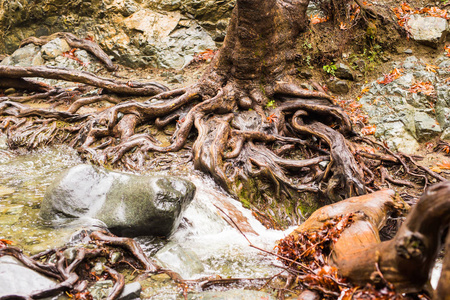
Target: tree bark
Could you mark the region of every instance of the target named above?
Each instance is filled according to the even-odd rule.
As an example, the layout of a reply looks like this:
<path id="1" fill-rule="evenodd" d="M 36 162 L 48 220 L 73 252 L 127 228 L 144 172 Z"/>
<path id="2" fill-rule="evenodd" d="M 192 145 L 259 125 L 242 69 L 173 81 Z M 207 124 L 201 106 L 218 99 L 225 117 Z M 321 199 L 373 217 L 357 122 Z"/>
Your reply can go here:
<path id="1" fill-rule="evenodd" d="M 398 232 L 392 240 L 380 242 L 379 231 L 385 223 L 387 213 L 395 206 L 393 190 L 386 190 L 363 196 L 351 198 L 332 205 L 326 206 L 318 210 L 304 223 L 291 234 L 295 236 L 302 232 L 320 230 L 325 222 L 340 215 L 354 213 L 354 222 L 342 232 L 339 238 L 332 246 L 332 253 L 329 263 L 337 267 L 342 276 L 349 279 L 353 284 L 360 286 L 370 283 L 374 285 L 383 282 L 392 284 L 398 293 L 411 293 L 423 291 L 430 278 L 431 271 L 442 245 L 443 235 L 448 227 L 450 220 L 450 182 L 446 181 L 429 187 L 409 214 Z M 436 299 L 449 299 L 449 260 L 450 255 L 447 251 L 444 261 L 443 270 L 436 293 Z M 447 245 L 450 240 L 447 237 Z"/>

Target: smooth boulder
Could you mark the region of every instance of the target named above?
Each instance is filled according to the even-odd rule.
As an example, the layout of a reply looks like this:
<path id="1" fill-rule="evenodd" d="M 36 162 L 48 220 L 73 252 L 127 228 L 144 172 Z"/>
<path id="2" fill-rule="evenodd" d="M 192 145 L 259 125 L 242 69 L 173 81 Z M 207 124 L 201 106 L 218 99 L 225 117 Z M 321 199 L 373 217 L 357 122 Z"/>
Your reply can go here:
<path id="1" fill-rule="evenodd" d="M 24 266 L 23 264 L 13 257 L 8 255 L 0 257 L 0 297 L 13 294 L 16 295 L 27 295 L 44 289 L 48 289 L 56 286 L 58 282 Z"/>
<path id="2" fill-rule="evenodd" d="M 48 187 L 41 206 L 40 217 L 45 220 L 55 221 L 76 218 L 87 217 L 102 220 L 112 233 L 122 236 L 169 236 L 178 227 L 183 212 L 192 199 L 195 193 L 195 186 L 189 181 L 175 177 L 163 176 L 144 176 L 108 171 L 89 165 L 79 165 L 66 171 Z"/>

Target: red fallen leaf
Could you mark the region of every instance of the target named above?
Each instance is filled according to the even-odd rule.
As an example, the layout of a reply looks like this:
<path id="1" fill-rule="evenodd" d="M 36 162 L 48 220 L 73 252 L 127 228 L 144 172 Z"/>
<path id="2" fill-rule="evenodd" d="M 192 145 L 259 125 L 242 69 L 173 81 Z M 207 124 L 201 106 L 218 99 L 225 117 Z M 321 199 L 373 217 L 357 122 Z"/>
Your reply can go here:
<path id="1" fill-rule="evenodd" d="M 85 66 L 89 65 L 90 63 L 91 62 L 86 62 L 88 63 L 82 61 L 75 55 L 75 51 L 79 49 L 75 48 L 72 48 L 71 50 L 67 52 L 63 52 L 61 55 L 68 58 L 72 59 L 78 62 L 80 65 Z"/>
<path id="2" fill-rule="evenodd" d="M 420 92 L 426 95 L 434 95 L 435 93 L 435 89 L 431 82 L 417 82 L 411 86 L 410 91 L 410 92 L 414 93 L 418 93 Z"/>
<path id="3" fill-rule="evenodd" d="M 366 126 L 361 129 L 361 133 L 364 135 L 373 135 L 376 131 L 376 125 L 369 125 L 371 126 Z"/>
<path id="4" fill-rule="evenodd" d="M 320 17 L 319 14 L 315 14 L 317 15 L 312 16 L 310 19 L 311 24 L 317 24 L 322 23 L 328 21 L 329 18 L 327 17 Z"/>
<path id="5" fill-rule="evenodd" d="M 210 60 L 212 60 L 217 52 L 217 50 L 207 49 L 206 50 L 196 54 L 194 56 L 190 63 L 195 63 L 202 62 Z"/>
<path id="6" fill-rule="evenodd" d="M 267 117 L 267 121 L 270 123 L 272 123 L 277 119 L 279 118 L 274 114 L 271 114 L 271 115 Z"/>
<path id="7" fill-rule="evenodd" d="M 442 163 L 438 163 L 437 166 L 442 169 L 445 169 L 449 170 L 450 168 L 450 161 L 448 160 L 443 160 Z"/>
<path id="8" fill-rule="evenodd" d="M 389 83 L 402 76 L 404 74 L 402 74 L 404 70 L 402 69 L 394 68 L 396 69 L 392 70 L 389 74 L 384 74 L 384 79 L 380 81 L 381 80 L 377 81 L 379 84 L 383 84 L 385 85 Z"/>

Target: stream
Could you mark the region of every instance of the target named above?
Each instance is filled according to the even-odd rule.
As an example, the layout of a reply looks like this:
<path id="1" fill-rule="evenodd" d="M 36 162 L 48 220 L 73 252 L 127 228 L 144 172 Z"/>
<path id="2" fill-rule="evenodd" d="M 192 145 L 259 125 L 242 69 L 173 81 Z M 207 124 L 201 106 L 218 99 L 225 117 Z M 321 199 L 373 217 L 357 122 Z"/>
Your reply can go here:
<path id="1" fill-rule="evenodd" d="M 219 276 L 223 278 L 268 278 L 281 271 L 274 265 L 280 264 L 275 258 L 251 247 L 245 237 L 227 221 L 228 214 L 233 215 L 238 225 L 253 245 L 271 251 L 278 240 L 287 235 L 293 228 L 284 231 L 268 230 L 253 217 L 250 210 L 243 208 L 241 204 L 221 190 L 211 179 L 198 172 L 184 176 L 195 184 L 197 188 L 196 196 L 184 213 L 184 218 L 176 232 L 168 239 L 161 239 L 150 237 L 142 237 L 136 238 L 146 253 L 156 259 L 158 263 L 179 273 L 186 279 L 195 279 L 210 276 Z M 14 241 L 25 253 L 34 254 L 47 249 L 61 246 L 69 241 L 72 234 L 79 230 L 82 225 L 93 225 L 90 223 L 73 226 L 52 227 L 38 217 L 40 205 L 45 193 L 46 189 L 59 174 L 66 169 L 82 163 L 75 150 L 62 146 L 47 148 L 21 154 L 8 150 L 5 136 L 0 134 L 0 238 Z M 158 275 L 141 282 L 143 289 L 140 298 L 163 299 L 182 299 L 179 288 L 171 281 Z M 197 299 L 194 293 L 189 299 Z M 131 282 L 135 277 L 128 278 Z"/>

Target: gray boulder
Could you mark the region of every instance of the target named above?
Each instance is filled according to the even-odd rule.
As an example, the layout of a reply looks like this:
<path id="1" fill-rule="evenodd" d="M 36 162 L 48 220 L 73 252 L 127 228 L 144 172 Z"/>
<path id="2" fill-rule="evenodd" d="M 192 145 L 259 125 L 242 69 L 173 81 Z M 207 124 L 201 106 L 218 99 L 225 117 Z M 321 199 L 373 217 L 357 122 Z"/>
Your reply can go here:
<path id="1" fill-rule="evenodd" d="M 412 14 L 410 18 L 407 23 L 409 31 L 413 39 L 419 42 L 432 47 L 437 48 L 439 44 L 445 41 L 448 31 L 448 24 L 447 20 L 443 18 L 426 16 L 417 14 Z"/>
<path id="2" fill-rule="evenodd" d="M 12 55 L 5 58 L 0 64 L 1 65 L 29 66 L 39 66 L 45 64 L 41 54 L 40 47 L 32 44 L 29 44 L 25 46 L 16 50 Z"/>
<path id="3" fill-rule="evenodd" d="M 53 40 L 42 46 L 41 50 L 42 52 L 42 57 L 47 60 L 49 59 L 53 59 L 59 56 L 63 53 L 71 50 L 71 48 L 67 42 L 64 39 L 58 38 L 53 39 Z"/>
<path id="4" fill-rule="evenodd" d="M 44 289 L 48 289 L 57 285 L 58 282 L 26 267 L 12 256 L 4 256 L 0 258 L 0 297 L 13 294 L 20 295 L 27 295 Z"/>
<path id="5" fill-rule="evenodd" d="M 79 165 L 68 170 L 50 185 L 46 192 L 41 206 L 40 217 L 46 220 L 56 221 L 84 217 L 88 217 L 100 220 L 105 223 L 109 230 L 115 234 L 122 236 L 138 236 L 142 235 L 167 236 L 178 226 L 183 212 L 193 198 L 195 191 L 195 186 L 190 182 L 176 177 L 156 176 L 140 176 L 109 171 L 88 165 Z"/>

